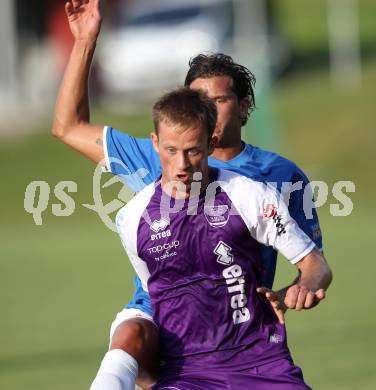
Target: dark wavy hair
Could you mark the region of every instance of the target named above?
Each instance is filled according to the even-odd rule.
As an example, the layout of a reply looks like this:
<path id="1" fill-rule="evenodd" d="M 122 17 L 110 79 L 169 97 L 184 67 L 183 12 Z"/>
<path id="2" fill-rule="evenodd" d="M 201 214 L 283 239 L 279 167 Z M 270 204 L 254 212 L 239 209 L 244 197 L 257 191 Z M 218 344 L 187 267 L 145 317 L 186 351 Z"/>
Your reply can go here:
<path id="1" fill-rule="evenodd" d="M 160 97 L 154 105 L 152 114 L 155 132 L 158 134 L 159 128 L 159 124 L 163 121 L 182 127 L 183 129 L 187 129 L 195 124 L 199 124 L 203 126 L 207 132 L 209 143 L 211 139 L 217 122 L 217 109 L 215 104 L 204 92 L 200 91 L 192 90 L 187 87 L 182 87 L 167 93 Z"/>
<path id="2" fill-rule="evenodd" d="M 184 85 L 189 86 L 196 78 L 210 78 L 216 76 L 229 76 L 233 81 L 233 90 L 239 101 L 247 97 L 249 101 L 248 113 L 242 124 L 245 125 L 251 112 L 256 108 L 255 101 L 254 88 L 256 81 L 254 74 L 250 70 L 243 66 L 236 63 L 230 56 L 220 53 L 216 53 L 212 54 L 200 54 L 192 58 L 189 62 L 189 69 L 186 76 Z"/>

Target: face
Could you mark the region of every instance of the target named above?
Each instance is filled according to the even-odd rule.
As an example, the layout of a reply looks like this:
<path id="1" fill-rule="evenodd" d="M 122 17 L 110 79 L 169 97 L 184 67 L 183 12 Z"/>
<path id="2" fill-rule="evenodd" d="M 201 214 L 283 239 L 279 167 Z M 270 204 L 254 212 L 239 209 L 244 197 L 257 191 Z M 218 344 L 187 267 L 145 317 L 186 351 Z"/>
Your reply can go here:
<path id="1" fill-rule="evenodd" d="M 197 172 L 202 172 L 202 187 L 208 180 L 208 156 L 213 151 L 215 142 L 215 136 L 208 144 L 207 133 L 200 125 L 183 130 L 178 126 L 162 121 L 159 125 L 159 130 L 158 135 L 154 133 L 151 135 L 154 148 L 159 155 L 162 169 L 162 176 L 161 183 L 164 188 L 167 183 L 173 182 L 176 187 L 176 192 L 166 191 L 175 197 L 187 197 L 190 191 L 194 173 Z"/>
<path id="2" fill-rule="evenodd" d="M 215 76 L 208 78 L 197 78 L 190 84 L 190 88 L 197 90 L 202 90 L 216 103 L 218 114 L 217 125 L 214 133 L 218 140 L 217 147 L 230 147 L 240 142 L 241 138 L 241 129 L 243 120 L 246 118 L 248 109 L 248 99 L 246 98 L 239 102 L 239 101 L 236 95 L 233 91 L 233 80 L 228 76 Z"/>

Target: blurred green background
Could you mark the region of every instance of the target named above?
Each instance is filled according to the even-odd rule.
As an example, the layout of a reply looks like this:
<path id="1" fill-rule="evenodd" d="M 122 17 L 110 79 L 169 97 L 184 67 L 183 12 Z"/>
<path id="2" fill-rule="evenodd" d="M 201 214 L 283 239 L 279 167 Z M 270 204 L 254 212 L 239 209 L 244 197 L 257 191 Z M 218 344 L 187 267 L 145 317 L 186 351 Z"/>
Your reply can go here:
<path id="1" fill-rule="evenodd" d="M 92 185 L 93 165 L 49 135 L 50 119 L 46 118 L 32 134 L 21 137 L 0 138 L 0 163 L 3 168 L 3 177 L 0 195 L 1 212 L 0 281 L 1 290 L 0 337 L 0 390 L 34 389 L 83 389 L 88 387 L 107 348 L 109 328 L 114 316 L 129 299 L 133 290 L 132 281 L 133 273 L 116 234 L 107 229 L 95 213 L 82 207 L 82 203 L 92 203 Z M 315 389 L 376 389 L 375 352 L 376 317 L 372 295 L 372 286 L 376 268 L 371 247 L 375 234 L 376 208 L 374 204 L 375 131 L 376 41 L 376 2 L 360 1 L 360 25 L 362 56 L 362 85 L 355 88 L 334 88 L 329 79 L 325 1 L 284 0 L 278 4 L 278 18 L 283 34 L 291 47 L 294 65 L 289 73 L 273 86 L 272 107 L 282 143 L 277 151 L 296 162 L 312 180 L 325 180 L 330 188 L 337 180 L 352 180 L 356 186 L 356 192 L 350 195 L 354 205 L 352 215 L 345 217 L 332 217 L 328 206 L 337 201 L 330 193 L 326 204 L 318 210 L 324 237 L 325 253 L 334 273 L 334 280 L 325 301 L 315 310 L 288 314 L 287 321 L 290 348 L 296 361 L 303 369 L 307 382 Z M 43 180 L 50 184 L 51 194 L 48 208 L 43 215 L 43 226 L 37 226 L 23 207 L 25 188 L 33 180 Z M 93 111 L 92 122 L 107 124 L 137 136 L 146 136 L 151 128 L 149 115 L 115 116 L 97 109 Z M 65 218 L 52 215 L 51 204 L 59 202 L 53 194 L 53 187 L 61 180 L 76 181 L 78 192 L 72 195 L 76 204 L 74 215 Z M 295 269 L 280 258 L 275 287 L 285 285 L 295 274 Z M 103 195 L 108 201 L 117 196 L 121 187 L 117 183 Z"/>

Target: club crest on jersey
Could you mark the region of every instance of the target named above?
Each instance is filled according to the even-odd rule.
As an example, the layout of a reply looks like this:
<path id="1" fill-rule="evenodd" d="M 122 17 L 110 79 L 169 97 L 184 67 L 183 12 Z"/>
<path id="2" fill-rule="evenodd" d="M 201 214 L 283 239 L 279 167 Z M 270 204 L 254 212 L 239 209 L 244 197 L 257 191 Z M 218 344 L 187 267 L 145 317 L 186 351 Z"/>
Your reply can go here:
<path id="1" fill-rule="evenodd" d="M 165 230 L 165 228 L 169 225 L 169 221 L 168 221 L 162 217 L 160 220 L 154 220 L 150 226 L 150 229 L 156 233 L 160 232 L 161 231 Z"/>
<path id="2" fill-rule="evenodd" d="M 226 205 L 218 205 L 216 206 L 205 206 L 204 209 L 204 214 L 207 221 L 211 226 L 216 227 L 221 227 L 225 226 L 228 221 L 229 217 L 229 207 Z"/>

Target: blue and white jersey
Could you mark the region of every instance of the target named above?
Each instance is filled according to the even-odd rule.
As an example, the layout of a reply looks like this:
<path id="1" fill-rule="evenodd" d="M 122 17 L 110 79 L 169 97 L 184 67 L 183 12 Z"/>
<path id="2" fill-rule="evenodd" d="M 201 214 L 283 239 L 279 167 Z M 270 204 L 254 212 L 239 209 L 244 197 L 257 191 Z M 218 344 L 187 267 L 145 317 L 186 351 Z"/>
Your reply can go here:
<path id="1" fill-rule="evenodd" d="M 309 181 L 303 172 L 292 162 L 274 153 L 260 149 L 249 144 L 245 144 L 241 153 L 229 161 L 221 161 L 209 156 L 209 166 L 232 171 L 259 182 L 269 183 L 282 191 L 295 184 L 299 188 L 291 193 L 288 203 L 288 209 L 291 216 L 299 226 L 315 243 L 318 248 L 322 249 L 322 238 L 316 210 L 312 209 L 312 218 L 306 218 L 303 206 L 304 190 Z M 161 174 L 159 155 L 155 152 L 150 139 L 135 138 L 120 132 L 110 127 L 105 127 L 103 137 L 107 171 L 120 176 L 129 187 L 136 192 L 140 191 L 143 187 L 155 181 Z M 271 246 L 263 246 L 262 251 L 262 257 L 266 272 L 263 284 L 271 289 L 273 283 L 276 265 L 277 253 Z M 149 314 L 153 313 L 147 295 L 142 289 L 141 283 L 136 276 L 135 284 L 137 289 L 133 299 L 127 307 L 139 308 Z"/>

